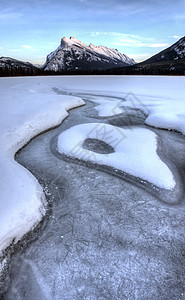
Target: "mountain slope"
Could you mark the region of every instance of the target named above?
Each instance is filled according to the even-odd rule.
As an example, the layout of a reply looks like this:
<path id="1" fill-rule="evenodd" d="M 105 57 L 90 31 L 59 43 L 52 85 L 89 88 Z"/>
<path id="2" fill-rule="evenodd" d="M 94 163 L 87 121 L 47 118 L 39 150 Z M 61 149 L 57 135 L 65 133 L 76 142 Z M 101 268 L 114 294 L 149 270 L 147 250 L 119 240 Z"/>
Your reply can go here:
<path id="1" fill-rule="evenodd" d="M 156 54 L 150 58 L 140 63 L 130 66 L 110 70 L 109 74 L 116 74 L 135 75 L 139 74 L 140 75 L 185 75 L 185 36 L 178 41 L 169 47 L 162 51 Z"/>
<path id="2" fill-rule="evenodd" d="M 155 55 L 145 61 L 140 64 L 143 64 L 154 63 L 159 62 L 174 61 L 185 58 L 185 37 L 182 38 L 171 46 Z"/>
<path id="3" fill-rule="evenodd" d="M 92 44 L 87 46 L 83 43 L 77 39 L 73 37 L 67 38 L 62 38 L 60 46 L 54 51 L 50 53 L 47 57 L 46 62 L 43 67 L 44 71 L 51 71 L 58 72 L 64 70 L 99 70 L 130 65 L 134 64 L 136 62 L 125 55 L 120 53 L 118 50 L 109 48 L 102 46 L 97 47 Z"/>
<path id="4" fill-rule="evenodd" d="M 0 76 L 15 76 L 34 75 L 38 75 L 39 73 L 39 68 L 36 67 L 30 63 L 26 62 L 24 62 L 8 57 L 0 57 Z"/>

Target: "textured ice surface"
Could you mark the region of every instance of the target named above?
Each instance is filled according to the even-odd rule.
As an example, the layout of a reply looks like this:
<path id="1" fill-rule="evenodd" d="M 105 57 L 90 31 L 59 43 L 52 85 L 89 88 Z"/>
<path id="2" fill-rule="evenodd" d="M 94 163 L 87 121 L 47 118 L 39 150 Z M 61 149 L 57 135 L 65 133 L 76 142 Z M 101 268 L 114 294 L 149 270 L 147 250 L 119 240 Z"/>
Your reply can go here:
<path id="1" fill-rule="evenodd" d="M 184 137 L 177 133 L 154 129 L 156 134 L 160 137 L 160 155 L 168 161 L 173 161 L 175 166 L 180 174 L 177 183 L 182 182 L 182 194 L 181 201 L 178 200 L 180 189 L 175 187 L 173 192 L 168 191 L 164 202 L 158 198 L 158 192 L 150 187 L 148 189 L 142 184 L 138 185 L 135 178 L 121 179 L 115 175 L 97 169 L 73 160 L 66 161 L 57 155 L 55 142 L 58 134 L 76 125 L 91 122 L 99 122 L 99 118 L 93 119 L 86 115 L 86 111 L 91 115 L 93 108 L 89 105 L 72 111 L 60 127 L 39 136 L 26 146 L 19 154 L 18 161 L 28 168 L 43 184 L 47 193 L 47 197 L 52 205 L 51 214 L 42 232 L 40 232 L 35 242 L 15 255 L 12 260 L 6 288 L 5 299 L 47 299 L 66 300 L 73 299 L 77 300 L 98 299 L 104 300 L 137 299 L 169 299 L 174 300 L 183 299 L 185 269 L 184 252 L 185 235 L 184 231 L 185 220 L 184 186 L 185 178 L 184 173 L 185 165 L 184 150 L 185 152 Z M 174 202 L 170 201 L 174 192 Z"/>
<path id="2" fill-rule="evenodd" d="M 155 129 L 151 129 L 158 137 L 158 148 L 157 152 L 161 159 L 170 166 L 176 181 L 176 186 L 172 191 L 161 189 L 152 189 L 150 185 L 138 183 L 137 178 L 132 176 L 118 177 L 116 172 L 110 172 L 102 167 L 97 169 L 96 164 L 90 166 L 77 160 L 70 159 L 66 160 L 56 152 L 56 141 L 59 134 L 76 125 L 92 122 L 101 122 L 102 118 L 94 114 L 94 109 L 92 103 L 71 112 L 69 116 L 60 127 L 45 133 L 37 137 L 32 141 L 19 153 L 18 162 L 30 170 L 35 177 L 42 183 L 51 207 L 51 213 L 49 218 L 45 219 L 44 228 L 37 233 L 33 243 L 22 249 L 13 256 L 7 278 L 5 299 L 31 299 L 84 300 L 90 299 L 96 300 L 145 299 L 170 300 L 184 299 L 185 258 L 185 204 L 184 200 L 185 164 L 185 150 L 184 137 L 177 133 Z M 85 77 L 63 77 L 42 78 L 42 84 L 39 77 L 30 79 L 37 87 L 40 82 L 39 91 L 48 91 L 47 84 L 62 90 L 78 90 L 79 95 L 83 89 L 89 90 L 84 98 L 88 99 L 88 93 L 101 96 L 108 100 L 108 96 L 122 98 L 127 87 L 130 91 L 143 90 L 143 94 L 152 96 L 157 100 L 157 94 L 164 98 L 166 90 L 170 89 L 169 93 L 173 99 L 178 98 L 184 87 L 184 77 L 133 77 L 117 76 Z M 135 109 L 128 109 L 123 114 L 102 119 L 104 123 L 111 124 L 127 130 L 130 125 L 147 128 L 143 122 L 145 115 Z M 91 139 L 91 144 L 85 145 L 91 149 L 107 149 L 105 144 L 93 144 Z M 20 89 L 27 88 L 21 83 L 23 79 L 15 78 L 15 83 L 20 82 Z M 130 116 L 125 117 L 128 111 Z"/>

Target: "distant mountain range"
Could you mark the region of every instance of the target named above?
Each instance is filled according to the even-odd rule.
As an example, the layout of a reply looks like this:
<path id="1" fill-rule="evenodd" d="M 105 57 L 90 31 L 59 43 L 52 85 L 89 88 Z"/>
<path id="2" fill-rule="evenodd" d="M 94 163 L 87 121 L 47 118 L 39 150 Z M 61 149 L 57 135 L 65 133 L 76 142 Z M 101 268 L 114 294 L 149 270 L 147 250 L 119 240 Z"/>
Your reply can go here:
<path id="1" fill-rule="evenodd" d="M 28 62 L 24 62 L 8 57 L 0 57 L 0 76 L 25 76 L 38 75 L 39 71 L 39 68 Z"/>
<path id="2" fill-rule="evenodd" d="M 67 38 L 67 37 L 62 38 L 60 46 L 54 51 L 50 53 L 47 57 L 46 62 L 42 68 L 46 71 L 51 71 L 58 72 L 64 70 L 104 70 L 115 67 L 120 67 L 135 64 L 135 61 L 124 54 L 121 54 L 118 50 L 109 48 L 102 46 L 96 47 L 91 43 L 88 47 L 83 43 L 77 39 L 73 37 Z"/>
<path id="3" fill-rule="evenodd" d="M 185 36 L 171 46 L 148 59 L 143 62 L 137 64 L 133 59 L 124 54 L 121 54 L 117 49 L 113 49 L 102 46 L 97 47 L 92 44 L 87 46 L 76 38 L 72 37 L 69 38 L 63 37 L 59 47 L 48 55 L 45 64 L 41 67 L 35 66 L 28 62 L 24 62 L 8 57 L 0 57 L 0 76 L 39 75 L 66 74 L 136 74 L 167 75 L 185 75 Z"/>

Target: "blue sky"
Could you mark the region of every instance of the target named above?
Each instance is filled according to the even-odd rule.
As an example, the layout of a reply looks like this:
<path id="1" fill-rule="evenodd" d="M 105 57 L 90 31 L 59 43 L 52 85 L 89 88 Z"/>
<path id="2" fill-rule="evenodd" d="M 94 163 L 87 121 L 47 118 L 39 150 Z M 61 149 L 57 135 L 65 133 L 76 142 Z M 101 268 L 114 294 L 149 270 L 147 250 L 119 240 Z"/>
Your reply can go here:
<path id="1" fill-rule="evenodd" d="M 86 44 L 92 43 L 97 46 L 102 45 L 117 49 L 133 58 L 139 62 L 159 52 L 175 42 L 181 37 L 185 35 L 185 0 L 165 0 L 161 1 L 145 0 L 141 1 L 132 0 L 128 1 L 122 0 L 37 0 L 0 0 L 0 56 L 7 56 L 34 63 L 44 63 L 47 55 L 59 46 L 61 38 L 65 36 L 69 37 L 73 36 L 80 40 Z"/>

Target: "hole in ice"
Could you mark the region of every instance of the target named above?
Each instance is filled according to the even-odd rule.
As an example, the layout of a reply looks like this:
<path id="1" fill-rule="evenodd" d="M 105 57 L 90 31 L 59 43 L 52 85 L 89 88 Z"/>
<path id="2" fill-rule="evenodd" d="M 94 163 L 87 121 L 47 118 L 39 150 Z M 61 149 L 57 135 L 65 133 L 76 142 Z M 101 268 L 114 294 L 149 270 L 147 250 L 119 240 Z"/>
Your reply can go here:
<path id="1" fill-rule="evenodd" d="M 82 146 L 86 149 L 97 153 L 106 154 L 113 153 L 115 152 L 113 147 L 106 143 L 102 141 L 101 140 L 88 138 L 88 139 L 85 140 Z"/>

